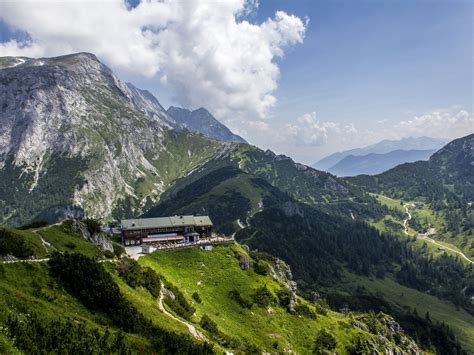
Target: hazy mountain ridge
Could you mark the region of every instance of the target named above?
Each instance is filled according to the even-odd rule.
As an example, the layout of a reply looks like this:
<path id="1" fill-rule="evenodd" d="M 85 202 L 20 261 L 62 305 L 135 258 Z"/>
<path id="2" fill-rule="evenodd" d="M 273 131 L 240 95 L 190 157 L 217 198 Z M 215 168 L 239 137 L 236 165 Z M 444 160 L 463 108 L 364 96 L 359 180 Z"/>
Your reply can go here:
<path id="1" fill-rule="evenodd" d="M 337 176 L 354 176 L 363 174 L 372 175 L 381 173 L 403 163 L 408 163 L 423 160 L 428 160 L 431 155 L 437 151 L 435 150 L 396 150 L 386 153 L 371 153 L 364 155 L 350 155 L 343 158 L 336 164 L 328 169 L 329 172 Z"/>
<path id="2" fill-rule="evenodd" d="M 179 124 L 192 131 L 200 133 L 209 138 L 223 141 L 232 142 L 246 143 L 245 139 L 233 133 L 224 125 L 215 118 L 210 112 L 203 108 L 201 108 L 191 111 L 187 109 L 170 106 L 167 111 L 168 115 L 174 118 Z"/>
<path id="3" fill-rule="evenodd" d="M 362 156 L 370 154 L 385 154 L 397 150 L 435 150 L 439 149 L 448 142 L 448 140 L 428 137 L 409 137 L 398 140 L 384 140 L 375 144 L 362 148 L 358 148 L 332 154 L 320 160 L 312 165 L 314 168 L 325 171 L 329 171 L 344 158 L 351 155 L 356 156 Z M 390 167 L 396 166 L 396 164 Z"/>

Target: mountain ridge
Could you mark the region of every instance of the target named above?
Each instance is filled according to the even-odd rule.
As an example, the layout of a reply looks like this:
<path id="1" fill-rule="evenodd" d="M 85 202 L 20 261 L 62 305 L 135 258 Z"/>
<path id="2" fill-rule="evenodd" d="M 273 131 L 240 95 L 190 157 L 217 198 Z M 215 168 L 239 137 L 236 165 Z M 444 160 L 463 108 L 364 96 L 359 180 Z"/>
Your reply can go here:
<path id="1" fill-rule="evenodd" d="M 170 106 L 166 112 L 180 124 L 189 130 L 200 133 L 209 138 L 229 142 L 247 143 L 245 139 L 231 132 L 229 128 L 228 128 L 215 118 L 209 111 L 202 107 L 192 111 L 188 109 Z"/>
<path id="2" fill-rule="evenodd" d="M 422 160 L 428 160 L 432 154 L 436 152 L 436 150 L 404 150 L 400 149 L 384 153 L 371 153 L 364 155 L 350 155 L 346 156 L 333 166 L 328 169 L 328 172 L 341 177 L 361 175 L 363 174 L 370 175 L 379 174 L 401 164 Z"/>
<path id="3" fill-rule="evenodd" d="M 384 154 L 392 151 L 401 149 L 404 150 L 436 150 L 440 148 L 449 141 L 446 139 L 432 138 L 424 136 L 420 137 L 410 137 L 397 140 L 384 140 L 366 147 L 353 149 L 334 153 L 321 159 L 312 165 L 314 167 L 320 170 L 327 171 L 348 155 L 360 156 L 372 153 L 379 154 Z"/>

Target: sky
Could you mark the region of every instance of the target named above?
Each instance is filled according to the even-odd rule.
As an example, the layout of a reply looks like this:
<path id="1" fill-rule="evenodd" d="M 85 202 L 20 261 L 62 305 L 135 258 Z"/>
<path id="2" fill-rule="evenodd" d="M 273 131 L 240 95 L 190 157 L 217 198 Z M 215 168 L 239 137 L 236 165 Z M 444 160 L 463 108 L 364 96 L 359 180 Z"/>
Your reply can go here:
<path id="1" fill-rule="evenodd" d="M 217 118 L 250 142 L 264 149 L 270 148 L 277 153 L 289 155 L 298 161 L 309 164 L 332 152 L 369 145 L 384 139 L 398 139 L 410 136 L 427 136 L 452 139 L 474 132 L 473 97 L 473 2 L 469 0 L 265 0 L 127 1 L 46 1 L 7 0 L 0 2 L 0 56 L 17 55 L 44 57 L 83 51 L 94 53 L 123 79 L 152 92 L 165 107 L 172 105 L 193 108 L 205 107 Z"/>

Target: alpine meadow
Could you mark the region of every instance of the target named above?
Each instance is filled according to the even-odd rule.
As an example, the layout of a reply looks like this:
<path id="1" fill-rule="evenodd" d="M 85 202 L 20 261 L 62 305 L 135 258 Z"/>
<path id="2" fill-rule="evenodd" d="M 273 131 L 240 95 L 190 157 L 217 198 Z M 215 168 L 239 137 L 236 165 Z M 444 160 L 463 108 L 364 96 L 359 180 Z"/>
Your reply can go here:
<path id="1" fill-rule="evenodd" d="M 175 0 L 39 1 L 20 0 L 0 3 L 0 354 L 473 354 L 474 348 L 474 154 L 472 3 L 464 0 L 360 1 Z"/>

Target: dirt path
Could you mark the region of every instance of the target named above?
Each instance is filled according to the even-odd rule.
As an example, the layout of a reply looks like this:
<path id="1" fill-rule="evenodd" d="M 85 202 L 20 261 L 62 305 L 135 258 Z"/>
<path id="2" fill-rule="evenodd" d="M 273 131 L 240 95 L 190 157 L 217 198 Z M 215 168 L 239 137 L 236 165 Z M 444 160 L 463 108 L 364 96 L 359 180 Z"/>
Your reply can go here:
<path id="1" fill-rule="evenodd" d="M 439 243 L 433 239 L 425 235 L 418 234 L 418 238 L 419 237 L 432 243 L 440 247 L 450 251 L 459 255 L 464 259 L 470 263 L 474 263 L 471 259 L 470 259 L 463 253 L 454 249 Z M 412 217 L 411 213 L 410 213 L 407 205 L 404 205 L 405 210 L 408 216 L 404 221 L 404 226 L 405 230 L 404 231 L 407 236 L 408 234 L 408 223 L 412 218 Z"/>
<path id="2" fill-rule="evenodd" d="M 461 252 L 444 245 L 439 243 L 433 239 L 428 237 L 429 236 L 418 236 L 421 237 L 421 238 L 431 242 L 436 245 L 459 255 L 463 258 L 470 263 L 474 263 L 473 261 L 472 261 Z"/>
<path id="3" fill-rule="evenodd" d="M 206 340 L 205 336 L 195 328 L 195 326 L 188 322 L 184 320 L 178 318 L 166 310 L 163 304 L 164 292 L 164 288 L 162 284 L 160 292 L 160 296 L 158 302 L 159 309 L 166 315 L 171 318 L 185 325 L 188 329 L 192 336 L 200 340 Z"/>
<path id="4" fill-rule="evenodd" d="M 23 263 L 29 263 L 42 262 L 46 262 L 50 260 L 49 258 L 44 258 L 40 259 L 23 259 L 11 260 L 1 261 L 0 263 L 3 264 Z"/>
<path id="5" fill-rule="evenodd" d="M 410 212 L 409 211 L 408 207 L 405 204 L 404 206 L 405 210 L 408 216 L 404 221 L 403 223 L 404 227 L 404 232 L 407 236 L 409 234 L 408 231 L 408 223 L 412 218 L 412 216 Z"/>

